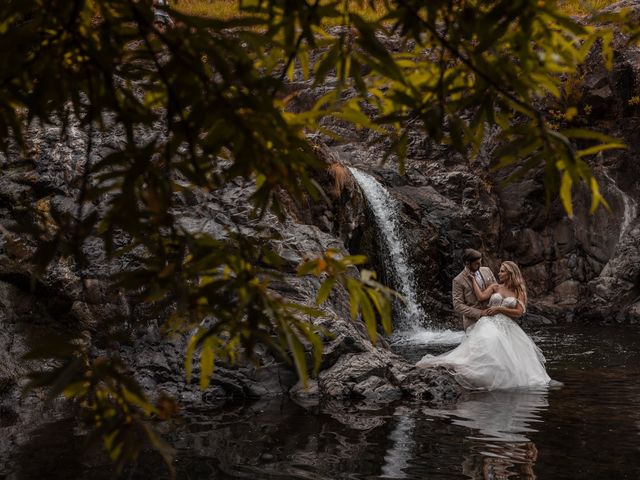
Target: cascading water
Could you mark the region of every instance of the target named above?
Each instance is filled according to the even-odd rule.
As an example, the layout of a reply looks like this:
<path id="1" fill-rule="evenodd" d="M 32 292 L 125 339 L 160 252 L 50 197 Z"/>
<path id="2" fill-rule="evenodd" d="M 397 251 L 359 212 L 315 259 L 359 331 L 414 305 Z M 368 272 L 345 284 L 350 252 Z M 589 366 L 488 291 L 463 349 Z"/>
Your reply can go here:
<path id="1" fill-rule="evenodd" d="M 348 167 L 366 198 L 372 211 L 385 252 L 382 256 L 384 269 L 394 288 L 403 296 L 405 301 L 399 307 L 399 316 L 394 326 L 394 343 L 411 343 L 452 344 L 458 343 L 461 339 L 461 332 L 441 331 L 433 328 L 425 329 L 423 325 L 428 318 L 417 300 L 418 296 L 415 290 L 415 278 L 413 270 L 408 262 L 400 221 L 399 207 L 397 203 L 384 186 L 371 176 L 353 167 Z"/>
<path id="2" fill-rule="evenodd" d="M 616 182 L 605 172 L 605 176 L 610 182 L 613 188 L 623 201 L 624 210 L 623 215 L 623 219 L 620 228 L 619 240 L 622 240 L 632 222 L 638 216 L 638 207 L 636 202 L 632 198 L 619 188 Z"/>
<path id="3" fill-rule="evenodd" d="M 373 213 L 385 249 L 388 256 L 383 256 L 383 260 L 385 271 L 391 279 L 394 287 L 405 299 L 404 305 L 400 309 L 400 317 L 398 326 L 404 329 L 412 329 L 419 326 L 421 321 L 427 317 L 417 300 L 417 294 L 414 288 L 414 274 L 408 263 L 400 227 L 397 203 L 385 188 L 371 176 L 354 168 L 349 167 L 351 172 L 365 195 Z"/>

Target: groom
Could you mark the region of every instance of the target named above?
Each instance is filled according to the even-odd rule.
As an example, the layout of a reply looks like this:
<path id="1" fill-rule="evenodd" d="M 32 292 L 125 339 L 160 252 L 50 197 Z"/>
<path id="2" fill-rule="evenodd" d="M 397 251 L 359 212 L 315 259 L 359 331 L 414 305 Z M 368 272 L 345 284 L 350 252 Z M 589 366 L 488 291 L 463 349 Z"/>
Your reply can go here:
<path id="1" fill-rule="evenodd" d="M 470 276 L 474 276 L 481 290 L 485 290 L 490 284 L 497 283 L 493 274 L 489 268 L 481 266 L 482 260 L 482 255 L 479 251 L 472 249 L 466 249 L 463 254 L 464 269 L 453 279 L 452 286 L 452 297 L 454 310 L 463 317 L 463 326 L 465 331 L 478 319 L 485 314 L 486 306 L 486 302 L 482 302 L 477 299 L 473 289 Z"/>

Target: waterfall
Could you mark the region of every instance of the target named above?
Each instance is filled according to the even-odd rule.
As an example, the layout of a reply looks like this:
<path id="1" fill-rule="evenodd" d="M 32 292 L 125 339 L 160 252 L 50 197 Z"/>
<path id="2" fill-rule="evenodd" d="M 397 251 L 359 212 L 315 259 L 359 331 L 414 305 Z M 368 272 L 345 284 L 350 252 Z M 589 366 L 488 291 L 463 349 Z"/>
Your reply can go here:
<path id="1" fill-rule="evenodd" d="M 400 317 L 394 326 L 394 337 L 392 342 L 396 345 L 425 344 L 438 345 L 448 345 L 460 343 L 465 332 L 456 332 L 434 328 L 424 329 L 423 324 L 428 318 L 417 300 L 418 295 L 415 289 L 415 278 L 413 270 L 408 262 L 405 243 L 400 222 L 400 214 L 398 204 L 383 185 L 371 176 L 353 167 L 348 167 L 366 198 L 372 211 L 383 245 L 382 265 L 394 288 L 403 296 L 405 301 L 398 308 Z"/>
<path id="2" fill-rule="evenodd" d="M 388 255 L 383 256 L 383 266 L 394 287 L 404 298 L 404 304 L 400 306 L 400 320 L 398 326 L 403 329 L 414 329 L 421 326 L 421 321 L 427 316 L 417 301 L 418 296 L 415 290 L 415 279 L 413 270 L 408 263 L 404 239 L 401 230 L 398 204 L 384 187 L 371 176 L 350 166 L 350 170 L 364 194 L 371 208 L 385 250 Z"/>
<path id="3" fill-rule="evenodd" d="M 619 188 L 616 182 L 611 178 L 607 172 L 603 174 L 609 181 L 623 202 L 624 209 L 622 222 L 620 226 L 619 241 L 621 240 L 626 233 L 631 223 L 638 215 L 637 208 L 637 203 L 632 198 Z"/>
<path id="4" fill-rule="evenodd" d="M 619 238 L 621 239 L 627 231 L 631 223 L 637 216 L 637 206 L 636 202 L 620 189 L 616 185 L 616 187 L 622 196 L 624 207 L 624 211 L 623 222 L 620 229 L 620 234 Z"/>

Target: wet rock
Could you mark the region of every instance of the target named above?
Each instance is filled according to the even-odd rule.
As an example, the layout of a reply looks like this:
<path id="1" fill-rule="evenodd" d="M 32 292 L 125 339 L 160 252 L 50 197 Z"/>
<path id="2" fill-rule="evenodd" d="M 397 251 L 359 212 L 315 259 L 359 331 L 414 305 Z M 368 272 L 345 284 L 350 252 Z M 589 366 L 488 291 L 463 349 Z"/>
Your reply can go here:
<path id="1" fill-rule="evenodd" d="M 319 387 L 323 395 L 332 398 L 352 397 L 354 385 L 367 379 L 371 376 L 380 376 L 385 374 L 386 364 L 380 359 L 369 353 L 362 353 L 360 354 L 349 354 L 342 357 L 330 368 L 320 373 L 318 380 Z"/>
<path id="2" fill-rule="evenodd" d="M 579 289 L 580 283 L 575 280 L 568 280 L 560 284 L 555 287 L 554 291 L 556 298 L 556 303 L 559 305 L 575 305 L 578 301 L 580 294 Z"/>
<path id="3" fill-rule="evenodd" d="M 353 388 L 353 392 L 356 396 L 360 396 L 368 400 L 373 400 L 377 403 L 388 403 L 400 399 L 403 394 L 400 388 L 391 384 L 385 379 L 375 376 L 370 376 L 365 380 L 357 384 Z"/>
<path id="4" fill-rule="evenodd" d="M 640 323 L 640 302 L 637 302 L 628 307 L 628 308 L 626 312 L 626 316 L 629 323 L 633 324 L 637 324 Z"/>
<path id="5" fill-rule="evenodd" d="M 459 398 L 463 390 L 450 374 L 444 367 L 438 367 L 431 369 L 423 369 L 417 368 L 407 373 L 401 383 L 401 388 L 409 395 L 413 398 L 419 400 L 425 400 L 437 403 L 452 403 Z"/>
<path id="6" fill-rule="evenodd" d="M 350 353 L 358 353 L 364 351 L 363 345 L 351 336 L 345 333 L 341 333 L 333 340 L 324 347 L 321 369 L 324 370 L 332 366 L 343 356 Z"/>
<path id="7" fill-rule="evenodd" d="M 308 380 L 306 386 L 301 382 L 296 383 L 289 391 L 289 396 L 298 404 L 309 407 L 320 404 L 321 396 L 317 380 Z"/>
<path id="8" fill-rule="evenodd" d="M 526 312 L 519 320 L 518 318 L 518 323 L 523 326 L 531 326 L 552 325 L 555 323 L 554 321 L 545 316 L 530 312 Z"/>
<path id="9" fill-rule="evenodd" d="M 254 373 L 248 375 L 252 382 L 249 387 L 253 395 L 261 398 L 286 394 L 298 381 L 296 373 L 286 364 L 273 362 L 275 363 L 257 368 Z"/>

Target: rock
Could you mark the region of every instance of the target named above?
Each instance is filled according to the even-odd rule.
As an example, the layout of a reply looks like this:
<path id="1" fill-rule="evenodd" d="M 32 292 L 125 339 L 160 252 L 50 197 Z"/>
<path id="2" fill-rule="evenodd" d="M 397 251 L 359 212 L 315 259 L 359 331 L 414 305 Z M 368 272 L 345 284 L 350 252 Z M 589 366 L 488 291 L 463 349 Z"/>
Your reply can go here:
<path id="1" fill-rule="evenodd" d="M 534 326 L 549 325 L 553 325 L 555 322 L 549 318 L 543 315 L 537 314 L 530 311 L 526 311 L 524 315 L 517 320 L 518 323 L 523 326 Z"/>
<path id="2" fill-rule="evenodd" d="M 629 323 L 633 324 L 637 324 L 640 323 L 640 302 L 637 302 L 628 307 L 628 308 L 626 312 L 626 316 Z"/>
<path id="3" fill-rule="evenodd" d="M 388 403 L 400 399 L 402 396 L 402 391 L 400 388 L 390 384 L 387 380 L 376 376 L 370 376 L 365 380 L 357 384 L 353 388 L 353 394 L 360 396 L 368 400 L 374 400 L 378 403 Z"/>
<path id="4" fill-rule="evenodd" d="M 250 386 L 256 395 L 260 390 L 259 398 L 283 395 L 287 393 L 299 381 L 296 374 L 287 364 L 273 362 L 273 363 L 256 368 L 254 372 L 248 375 L 253 380 L 255 387 Z"/>
<path id="5" fill-rule="evenodd" d="M 320 373 L 318 380 L 318 384 L 323 396 L 334 398 L 352 397 L 355 384 L 359 383 L 372 376 L 379 376 L 385 374 L 386 366 L 384 362 L 369 352 L 358 354 L 350 354 L 343 356 L 330 368 Z"/>
<path id="6" fill-rule="evenodd" d="M 426 400 L 439 403 L 453 403 L 458 399 L 463 389 L 455 381 L 452 376 L 448 373 L 444 367 L 438 367 L 431 369 L 424 369 L 416 368 L 406 374 L 401 383 L 402 390 L 416 400 Z"/>
<path id="7" fill-rule="evenodd" d="M 342 332 L 337 337 L 324 347 L 321 369 L 325 370 L 335 364 L 340 358 L 349 353 L 359 353 L 364 351 L 362 345 L 351 336 Z"/>
<path id="8" fill-rule="evenodd" d="M 297 403 L 306 407 L 311 407 L 320 403 L 321 397 L 317 380 L 308 380 L 305 387 L 301 381 L 295 384 L 289 391 L 290 397 Z"/>
<path id="9" fill-rule="evenodd" d="M 575 305 L 578 301 L 580 294 L 579 289 L 580 283 L 575 280 L 569 280 L 557 285 L 554 290 L 557 305 Z"/>
<path id="10" fill-rule="evenodd" d="M 610 106 L 613 99 L 613 91 L 609 85 L 605 85 L 600 88 L 590 90 L 584 97 L 583 102 L 590 107 L 590 116 L 596 118 L 601 118 L 610 112 Z"/>

